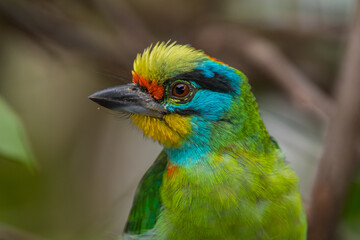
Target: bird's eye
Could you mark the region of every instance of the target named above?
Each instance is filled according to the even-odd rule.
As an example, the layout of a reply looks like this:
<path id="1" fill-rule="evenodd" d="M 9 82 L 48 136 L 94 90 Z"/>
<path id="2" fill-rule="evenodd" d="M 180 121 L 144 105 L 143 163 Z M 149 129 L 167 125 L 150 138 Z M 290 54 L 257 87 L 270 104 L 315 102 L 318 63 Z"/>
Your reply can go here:
<path id="1" fill-rule="evenodd" d="M 190 92 L 190 86 L 185 83 L 178 83 L 174 85 L 173 84 L 171 92 L 173 96 L 179 98 L 183 98 L 188 96 Z"/>

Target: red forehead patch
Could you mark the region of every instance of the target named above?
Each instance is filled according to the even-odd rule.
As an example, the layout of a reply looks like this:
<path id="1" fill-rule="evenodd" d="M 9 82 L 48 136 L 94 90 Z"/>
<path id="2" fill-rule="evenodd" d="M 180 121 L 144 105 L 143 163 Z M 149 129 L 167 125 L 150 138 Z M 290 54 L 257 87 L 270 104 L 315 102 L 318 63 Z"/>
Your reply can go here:
<path id="1" fill-rule="evenodd" d="M 146 88 L 151 95 L 156 99 L 160 99 L 163 97 L 164 91 L 164 87 L 161 85 L 159 85 L 154 82 L 150 82 L 146 79 L 139 75 L 135 72 L 134 71 L 132 72 L 133 78 L 133 83 L 136 83 Z"/>

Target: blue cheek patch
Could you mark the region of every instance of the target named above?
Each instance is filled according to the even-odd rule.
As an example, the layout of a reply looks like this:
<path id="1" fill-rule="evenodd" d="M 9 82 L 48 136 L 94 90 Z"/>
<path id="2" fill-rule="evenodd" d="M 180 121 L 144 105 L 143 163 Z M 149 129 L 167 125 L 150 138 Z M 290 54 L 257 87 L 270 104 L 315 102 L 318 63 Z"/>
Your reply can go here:
<path id="1" fill-rule="evenodd" d="M 191 116 L 191 123 L 192 127 L 191 130 L 194 134 L 189 135 L 186 139 L 183 139 L 181 146 L 176 148 L 164 148 L 169 157 L 170 161 L 177 165 L 180 165 L 186 167 L 192 166 L 200 161 L 204 161 L 204 156 L 211 150 L 208 144 L 211 133 L 211 127 L 214 121 L 220 120 L 231 107 L 233 97 L 230 94 L 214 92 L 209 90 L 199 90 L 195 95 L 191 102 L 176 105 L 174 104 L 169 104 L 165 107 L 170 111 L 192 109 L 198 113 Z"/>
<path id="2" fill-rule="evenodd" d="M 231 103 L 233 98 L 231 94 L 215 92 L 208 90 L 199 90 L 191 101 L 187 103 L 181 104 L 168 104 L 164 107 L 173 113 L 176 109 L 181 110 L 191 109 L 197 111 L 202 118 L 207 120 L 216 121 L 222 118 L 225 112 L 231 107 Z"/>
<path id="3" fill-rule="evenodd" d="M 229 93 L 219 92 L 203 89 L 198 84 L 191 82 L 193 86 L 198 89 L 191 101 L 184 103 L 179 103 L 170 99 L 166 99 L 165 108 L 171 112 L 175 112 L 178 110 L 193 110 L 194 112 L 191 119 L 192 130 L 193 134 L 188 135 L 182 142 L 181 146 L 176 148 L 165 148 L 171 162 L 177 165 L 188 167 L 192 166 L 199 162 L 206 161 L 206 155 L 211 150 L 208 144 L 211 134 L 212 124 L 216 121 L 221 120 L 231 107 L 232 105 L 233 98 L 238 96 L 240 93 L 240 87 L 243 76 L 234 69 L 226 65 L 211 60 L 207 60 L 199 64 L 196 69 L 201 71 L 202 74 L 211 81 L 211 78 L 220 76 L 222 81 L 228 81 L 235 92 Z"/>

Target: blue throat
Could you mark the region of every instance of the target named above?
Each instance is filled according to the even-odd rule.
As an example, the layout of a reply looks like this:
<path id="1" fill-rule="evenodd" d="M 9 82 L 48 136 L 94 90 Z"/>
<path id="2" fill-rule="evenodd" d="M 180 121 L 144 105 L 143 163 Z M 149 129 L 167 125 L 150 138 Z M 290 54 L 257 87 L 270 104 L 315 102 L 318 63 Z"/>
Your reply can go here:
<path id="1" fill-rule="evenodd" d="M 192 130 L 193 134 L 183 141 L 182 145 L 176 148 L 164 148 L 164 149 L 168 156 L 170 161 L 175 165 L 179 165 L 184 167 L 188 167 L 192 166 L 196 164 L 200 161 L 204 161 L 205 157 L 211 150 L 209 144 L 209 140 L 211 132 L 211 123 L 203 120 L 199 116 L 195 116 L 191 118 L 193 127 Z"/>

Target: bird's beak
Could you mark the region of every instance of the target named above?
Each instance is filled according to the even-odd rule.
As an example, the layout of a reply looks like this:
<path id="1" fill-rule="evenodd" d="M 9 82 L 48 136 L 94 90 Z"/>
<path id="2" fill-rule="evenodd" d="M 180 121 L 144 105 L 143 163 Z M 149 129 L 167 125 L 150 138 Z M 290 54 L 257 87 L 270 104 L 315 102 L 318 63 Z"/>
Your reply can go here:
<path id="1" fill-rule="evenodd" d="M 144 91 L 139 85 L 132 83 L 130 84 L 113 87 L 96 92 L 88 97 L 90 99 L 100 105 L 109 109 L 118 111 L 144 115 L 161 118 L 165 113 L 165 108 L 158 102 L 148 93 Z"/>

